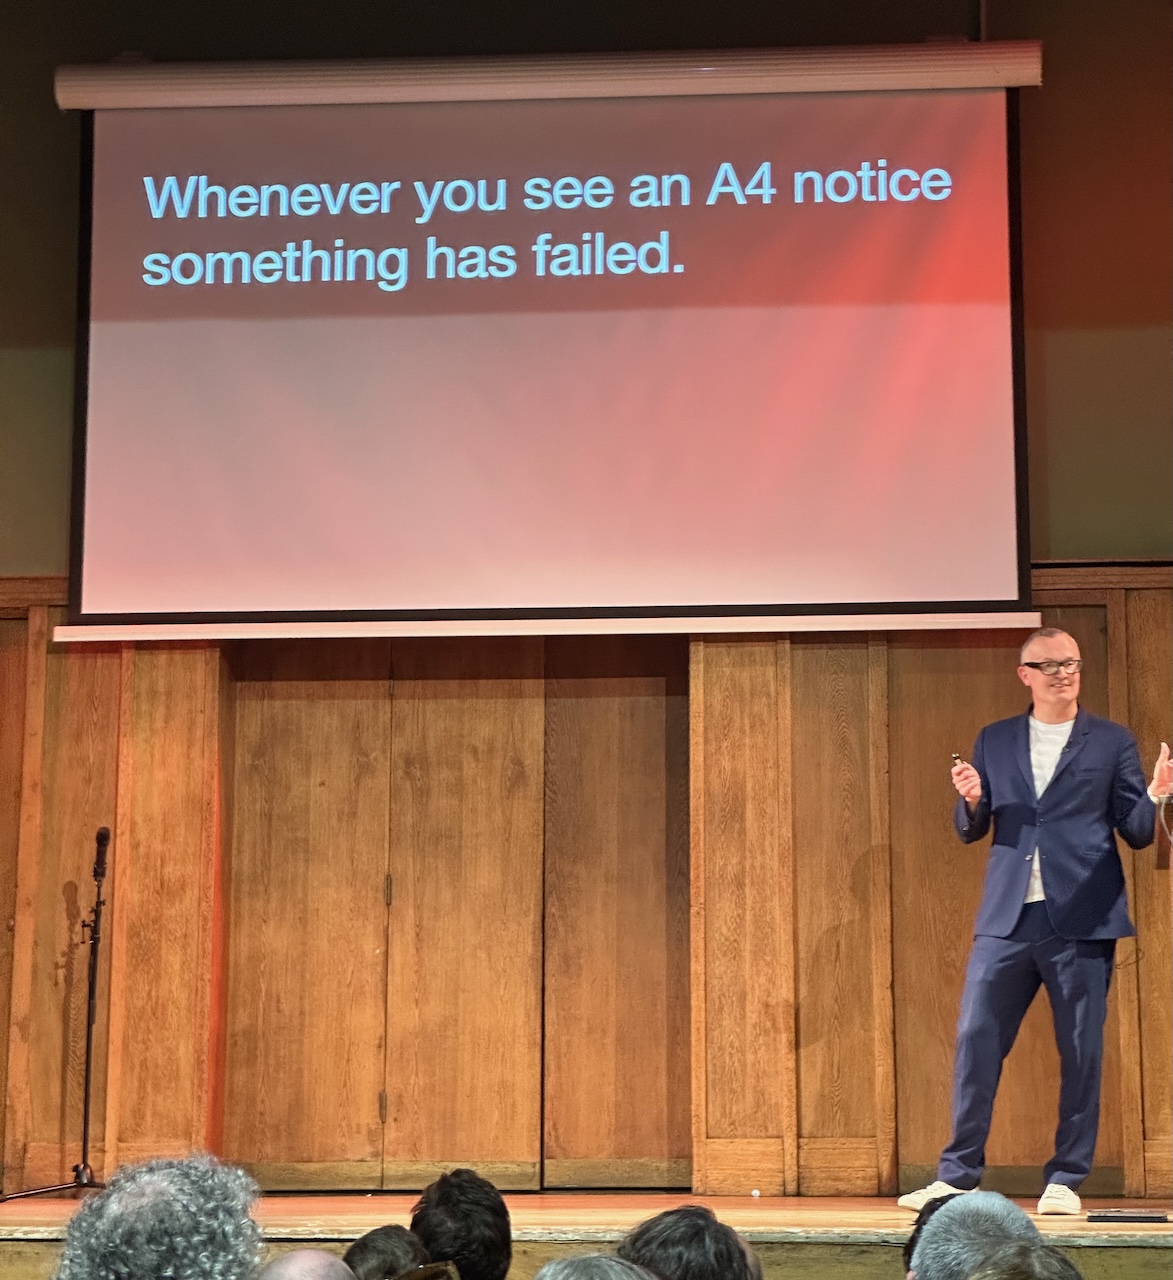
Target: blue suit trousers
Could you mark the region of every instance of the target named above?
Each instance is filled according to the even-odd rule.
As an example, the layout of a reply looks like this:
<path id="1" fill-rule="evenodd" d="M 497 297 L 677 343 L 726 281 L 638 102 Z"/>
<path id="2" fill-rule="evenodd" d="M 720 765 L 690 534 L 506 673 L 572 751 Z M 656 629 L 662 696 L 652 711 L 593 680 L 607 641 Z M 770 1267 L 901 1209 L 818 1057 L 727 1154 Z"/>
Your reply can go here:
<path id="1" fill-rule="evenodd" d="M 1103 1054 L 1103 1029 L 1115 950 L 1115 940 L 1077 941 L 1055 934 L 1044 902 L 1026 904 L 1009 937 L 976 936 L 967 969 L 957 1033 L 952 1098 L 952 1138 L 939 1161 L 938 1178 L 964 1190 L 978 1185 L 985 1167 L 985 1148 L 1003 1061 L 1012 1047 L 1025 1013 L 1042 985 L 1047 989 L 1061 1063 L 1059 1115 L 1054 1154 L 1044 1170 L 1044 1181 L 1077 1188 L 1090 1171 L 1097 1137 Z"/>

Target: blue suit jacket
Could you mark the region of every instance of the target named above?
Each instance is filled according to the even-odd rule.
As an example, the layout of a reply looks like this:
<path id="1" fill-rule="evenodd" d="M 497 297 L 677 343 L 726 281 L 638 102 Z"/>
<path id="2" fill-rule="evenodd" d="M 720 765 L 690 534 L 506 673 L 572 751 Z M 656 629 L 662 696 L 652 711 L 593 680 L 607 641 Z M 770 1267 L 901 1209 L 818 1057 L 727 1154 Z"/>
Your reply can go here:
<path id="1" fill-rule="evenodd" d="M 1054 929 L 1063 938 L 1083 940 L 1118 938 L 1135 934 L 1128 912 L 1123 872 L 1112 829 L 1132 847 L 1140 849 L 1153 842 L 1156 810 L 1148 796 L 1135 739 L 1126 728 L 1079 709 L 1067 745 L 1041 798 L 1036 795 L 1030 755 L 1028 713 L 988 725 L 978 735 L 971 761 L 981 777 L 983 794 L 973 818 L 960 797 L 953 816 L 958 835 L 967 843 L 981 839 L 993 824 L 994 834 L 974 933 L 1006 938 L 1014 929 L 1025 898 L 1034 850 L 1038 847 L 1047 909 Z"/>

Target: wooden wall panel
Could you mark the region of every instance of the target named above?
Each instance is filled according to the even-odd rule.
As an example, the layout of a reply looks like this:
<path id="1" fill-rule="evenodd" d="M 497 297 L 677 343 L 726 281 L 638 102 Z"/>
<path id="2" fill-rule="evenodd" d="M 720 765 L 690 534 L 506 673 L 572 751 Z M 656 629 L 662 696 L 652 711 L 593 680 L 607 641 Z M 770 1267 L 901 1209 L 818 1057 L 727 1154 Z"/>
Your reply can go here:
<path id="1" fill-rule="evenodd" d="M 384 1186 L 420 1186 L 451 1161 L 471 1162 L 504 1187 L 537 1187 L 540 1162 L 543 777 L 543 652 L 541 639 L 401 642 L 394 643 L 390 862 L 394 886 L 388 953 L 387 1119 L 384 1153 Z"/>
<path id="2" fill-rule="evenodd" d="M 117 861 L 112 938 L 110 1081 L 106 1111 L 106 1168 L 154 1154 L 182 1153 L 207 1144 L 211 1099 L 211 1029 L 222 994 L 214 985 L 212 946 L 217 837 L 220 670 L 218 651 L 202 646 L 132 648 L 123 651 L 118 813 L 113 854 Z"/>
<path id="3" fill-rule="evenodd" d="M 892 636 L 889 647 L 890 770 L 894 984 L 897 1102 L 901 1185 L 920 1183 L 948 1138 L 953 1044 L 960 994 L 984 872 L 984 846 L 962 846 L 953 832 L 951 814 L 955 793 L 949 781 L 950 752 L 969 756 L 977 730 L 988 721 L 1020 711 L 1024 702 L 1014 673 L 1019 637 L 987 632 L 979 637 L 964 634 Z"/>
<path id="4" fill-rule="evenodd" d="M 26 710 L 6 1127 L 5 1189 L 67 1181 L 80 1149 L 88 952 L 79 927 L 94 905 L 95 833 L 99 826 L 115 826 L 119 695 L 119 655 L 116 650 L 49 647 L 48 634 L 54 618 L 43 607 L 30 610 L 26 674 Z M 99 976 L 99 1015 L 95 1030 L 94 1109 L 91 1160 L 97 1169 L 102 1159 L 110 948 L 105 944 Z M 108 901 L 118 865 L 113 861 L 105 892 Z"/>
<path id="5" fill-rule="evenodd" d="M 989 721 L 1021 712 L 1027 704 L 1015 671 L 1020 634 L 891 638 L 891 733 L 893 912 L 901 1183 L 918 1183 L 932 1171 L 949 1132 L 949 1099 L 954 1029 L 989 841 L 962 846 L 951 828 L 953 793 L 948 777 L 950 751 L 969 755 L 977 729 Z M 1018 1175 L 1015 1170 L 1038 1170 L 1051 1153 L 1057 1104 L 1058 1066 L 1048 1003 L 1040 996 L 1028 1014 L 1003 1074 L 990 1136 L 986 1185 L 1030 1193 L 1034 1174 Z M 1095 1177 L 1103 1192 L 1122 1190 L 1121 1088 L 1118 1014 L 1113 1001 L 1106 1030 L 1104 1101 Z M 1068 628 L 1080 643 L 1085 662 L 1083 700 L 1093 712 L 1107 713 L 1106 623 L 1103 608 L 1066 608 L 1044 621 Z"/>
<path id="6" fill-rule="evenodd" d="M 229 870 L 229 982 L 223 1151 L 245 1165 L 267 1186 L 378 1187 L 381 1180 L 382 1148 L 380 1097 L 384 1081 L 386 980 L 386 877 L 390 788 L 391 694 L 389 641 L 375 640 L 352 643 L 270 643 L 243 645 L 233 658 L 236 681 L 231 860 Z"/>
<path id="7" fill-rule="evenodd" d="M 793 821 L 795 860 L 799 1189 L 802 1194 L 874 1194 L 880 1186 L 895 1190 L 894 1069 L 892 1041 L 890 891 L 888 830 L 887 675 L 886 649 L 882 638 L 818 636 L 792 642 Z"/>
<path id="8" fill-rule="evenodd" d="M 800 1138 L 873 1138 L 876 1129 L 872 1074 L 867 1069 L 874 1056 L 870 946 L 862 945 L 871 933 L 870 803 L 868 757 L 868 646 L 866 638 L 843 640 L 822 636 L 792 644 L 793 823 L 795 856 L 795 922 L 797 989 L 798 1124 Z"/>
<path id="9" fill-rule="evenodd" d="M 891 836 L 890 810 L 889 671 L 887 638 L 874 633 L 869 639 L 868 692 L 869 776 L 869 837 L 871 848 L 871 946 L 874 1055 L 873 1072 L 876 1119 L 875 1144 L 876 1191 L 883 1195 L 893 1196 L 898 1190 L 898 1166 L 896 1076 L 894 1028 Z"/>
<path id="10" fill-rule="evenodd" d="M 694 1190 L 707 1193 L 744 1192 L 757 1187 L 765 1194 L 793 1193 L 797 1186 L 797 1106 L 794 1057 L 793 851 L 790 818 L 790 645 L 788 640 L 717 640 L 693 640 L 690 685 L 692 820 L 691 824 Z"/>
<path id="11" fill-rule="evenodd" d="M 21 779 L 23 758 L 28 630 L 26 619 L 0 620 L 0 1100 L 5 1099 L 8 1067 L 9 1017 L 12 980 L 20 816 Z M 5 1109 L 0 1105 L 0 1187 L 4 1187 L 3 1172 Z"/>
<path id="12" fill-rule="evenodd" d="M 544 1186 L 682 1186 L 690 1183 L 687 760 L 687 642 L 674 637 L 554 638 L 546 641 Z"/>
<path id="13" fill-rule="evenodd" d="M 1173 1165 L 1170 1148 L 1173 1130 L 1173 965 L 1168 840 L 1159 833 L 1157 847 L 1135 854 L 1133 910 L 1138 932 L 1139 1026 L 1140 1030 L 1147 1193 L 1151 1196 L 1173 1196 Z M 1149 777 L 1161 742 L 1173 743 L 1173 675 L 1169 658 L 1173 648 L 1173 596 L 1167 591 L 1129 591 L 1127 601 L 1129 720 L 1139 742 L 1142 764 Z M 1173 817 L 1166 808 L 1166 819 Z"/>
<path id="14" fill-rule="evenodd" d="M 1136 1022 L 1137 997 L 1134 942 L 1122 939 L 1117 948 L 1116 967 L 1105 1030 L 1105 1053 L 1100 1124 L 1093 1175 L 1084 1190 L 1090 1194 L 1097 1186 L 1105 1193 L 1143 1194 L 1143 1182 L 1137 1182 L 1143 1171 L 1140 1126 L 1139 1044 Z M 1114 683 L 1118 682 L 1114 669 L 1125 655 L 1110 654 L 1109 610 L 1097 604 L 1051 604 L 1045 594 L 1039 593 L 1044 625 L 1061 627 L 1076 639 L 1084 661 L 1079 701 L 1090 713 L 1128 722 L 1128 707 L 1115 705 Z M 1031 1013 L 1046 1044 L 1047 1064 L 1052 1073 L 1042 1083 L 1048 1103 L 1057 1110 L 1058 1057 L 1050 1030 L 1050 1008 L 1041 999 Z M 1008 1111 L 1004 1116 L 995 1115 L 1012 1132 L 1027 1121 L 1031 1102 L 1026 1097 L 1020 1099 L 1021 1115 Z M 1036 1137 L 1035 1150 L 1042 1152 L 1038 1164 L 1052 1153 L 1050 1132 Z M 1120 848 L 1131 897 L 1132 853 L 1121 843 Z M 1127 1182 L 1130 1169 L 1134 1181 Z"/>

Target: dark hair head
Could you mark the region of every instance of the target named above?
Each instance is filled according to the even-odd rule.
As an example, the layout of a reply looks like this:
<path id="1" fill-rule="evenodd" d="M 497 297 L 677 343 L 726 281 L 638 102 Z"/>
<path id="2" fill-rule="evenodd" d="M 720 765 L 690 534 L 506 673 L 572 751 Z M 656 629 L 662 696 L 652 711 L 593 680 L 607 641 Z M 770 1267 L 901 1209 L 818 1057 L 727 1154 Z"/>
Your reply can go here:
<path id="1" fill-rule="evenodd" d="M 970 1280 L 1082 1280 L 1080 1272 L 1058 1248 L 1040 1243 L 1019 1242 L 1001 1247 L 984 1262 Z"/>
<path id="2" fill-rule="evenodd" d="M 749 1280 L 750 1269 L 740 1238 L 731 1228 L 719 1222 L 709 1208 L 691 1205 L 661 1213 L 639 1225 L 622 1240 L 617 1251 L 619 1256 L 655 1272 L 666 1280 Z"/>
<path id="3" fill-rule="evenodd" d="M 962 1192 L 957 1192 L 928 1200 L 917 1214 L 911 1234 L 903 1247 L 902 1253 L 904 1269 L 906 1273 L 912 1268 L 912 1257 L 925 1225 L 934 1214 L 944 1205 Z"/>
<path id="4" fill-rule="evenodd" d="M 156 1161 L 119 1168 L 105 1189 L 85 1200 L 68 1225 L 57 1280 L 87 1280 L 91 1277 L 117 1277 L 121 1280 L 157 1280 L 161 1275 L 177 1280 L 247 1280 L 260 1259 L 261 1234 L 249 1211 L 260 1190 L 245 1172 L 206 1155 Z"/>
<path id="5" fill-rule="evenodd" d="M 431 1261 L 429 1254 L 417 1237 L 405 1227 L 396 1224 L 377 1227 L 353 1242 L 343 1256 L 343 1260 L 354 1273 L 358 1280 L 388 1280 Z"/>
<path id="6" fill-rule="evenodd" d="M 749 1280 L 764 1280 L 762 1264 L 756 1252 L 745 1238 L 739 1234 L 738 1238 L 746 1260 Z"/>
<path id="7" fill-rule="evenodd" d="M 462 1280 L 505 1280 L 511 1261 L 511 1233 L 509 1213 L 502 1197 L 494 1185 L 465 1167 L 443 1175 L 424 1190 L 413 1210 L 410 1230 L 420 1239 L 432 1260 L 454 1262 Z"/>

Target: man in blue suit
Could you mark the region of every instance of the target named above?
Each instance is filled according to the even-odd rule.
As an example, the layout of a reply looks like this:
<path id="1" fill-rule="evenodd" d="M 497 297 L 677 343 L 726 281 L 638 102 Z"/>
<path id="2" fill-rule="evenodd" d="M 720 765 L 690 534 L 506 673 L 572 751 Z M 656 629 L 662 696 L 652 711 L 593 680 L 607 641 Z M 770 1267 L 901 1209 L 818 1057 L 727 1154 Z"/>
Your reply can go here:
<path id="1" fill-rule="evenodd" d="M 1044 627 L 1024 643 L 1017 674 L 1034 698 L 1028 713 L 986 726 L 978 735 L 971 762 L 956 762 L 951 777 L 959 796 L 953 820 L 960 838 L 969 844 L 994 831 L 961 1004 L 955 1053 L 951 1141 L 940 1157 L 937 1182 L 900 1198 L 899 1205 L 918 1211 L 929 1199 L 977 1188 L 984 1169 L 986 1144 L 1002 1063 L 1040 986 L 1047 987 L 1061 1062 L 1059 1116 L 1054 1155 L 1045 1168 L 1040 1213 L 1075 1214 L 1081 1210 L 1076 1189 L 1090 1171 L 1098 1127 L 1104 1020 L 1117 938 L 1133 935 L 1114 830 L 1136 850 L 1153 842 L 1156 803 L 1173 789 L 1169 749 L 1164 743 L 1147 790 L 1134 737 L 1126 728 L 1087 713 L 1078 703 L 1082 662 L 1076 641 L 1060 630 Z"/>

